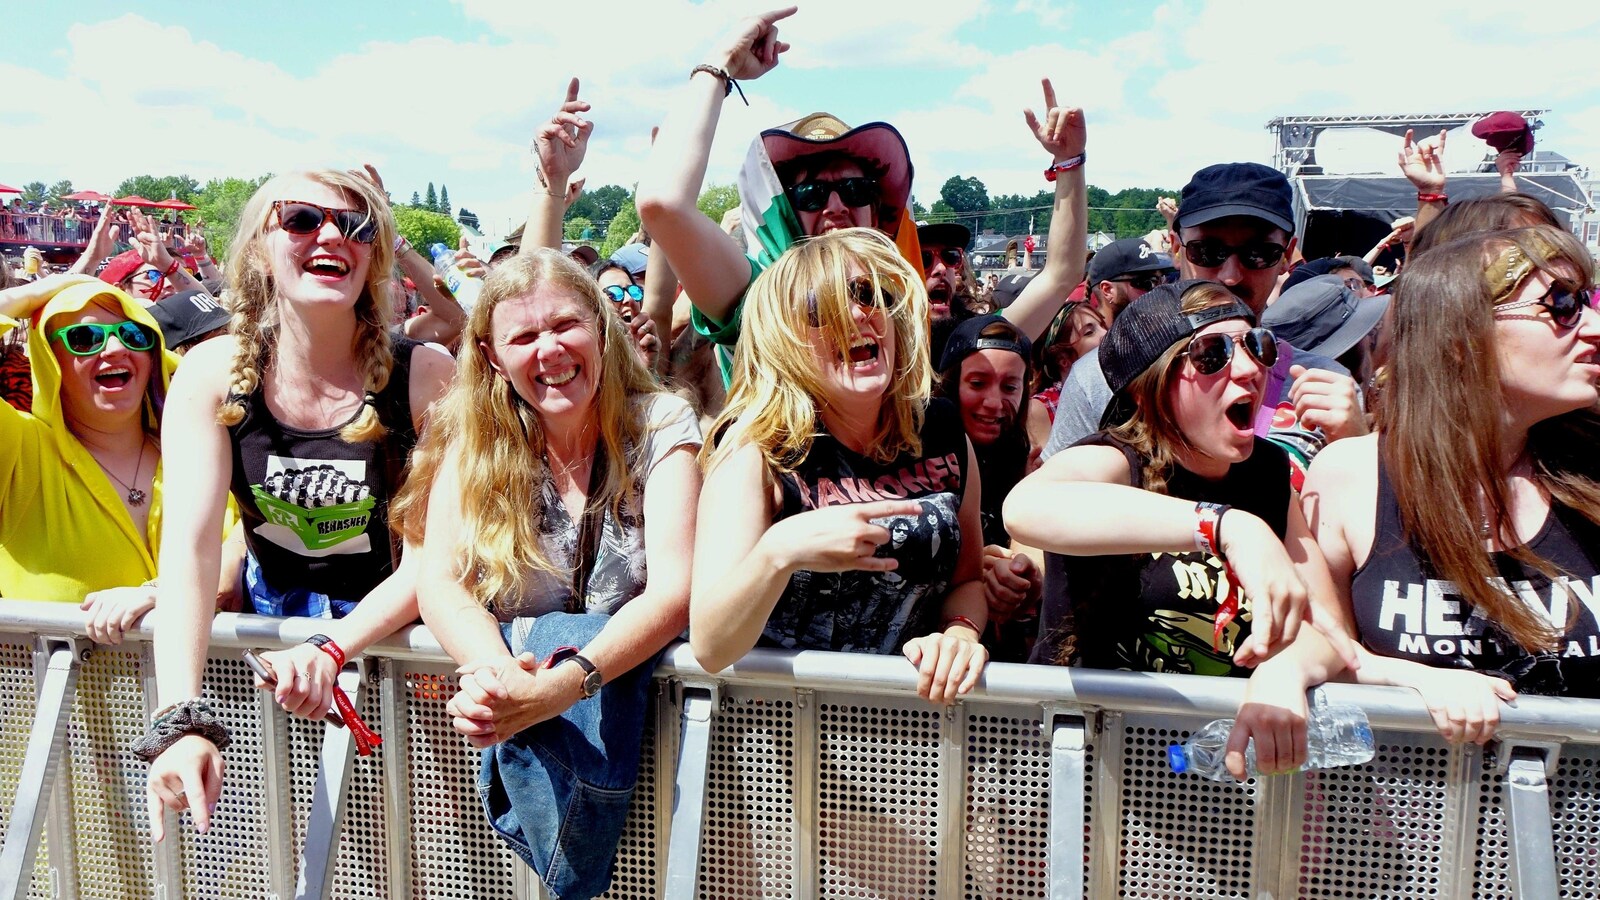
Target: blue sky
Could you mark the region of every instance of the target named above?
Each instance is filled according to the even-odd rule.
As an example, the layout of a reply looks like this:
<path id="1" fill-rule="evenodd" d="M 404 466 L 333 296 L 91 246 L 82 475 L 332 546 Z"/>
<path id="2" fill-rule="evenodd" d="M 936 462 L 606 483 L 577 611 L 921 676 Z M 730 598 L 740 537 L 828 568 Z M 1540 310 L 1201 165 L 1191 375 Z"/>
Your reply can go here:
<path id="1" fill-rule="evenodd" d="M 154 4 L 82 0 L 76 4 L 9 3 L 0 44 L 0 80 L 8 93 L 0 119 L 0 183 L 72 179 L 77 186 L 108 190 L 127 175 L 187 173 L 201 179 L 373 161 L 398 199 L 433 182 L 448 184 L 454 204 L 474 209 L 495 233 L 522 216 L 531 183 L 527 139 L 559 101 L 569 74 L 581 76 L 597 127 L 584 172 L 592 185 L 634 182 L 642 168 L 650 128 L 669 110 L 691 67 L 706 58 L 730 23 L 766 5 L 736 0 L 623 0 L 583 6 L 487 0 Z M 1089 124 L 1090 181 L 1105 187 L 1180 186 L 1202 164 L 1233 159 L 1271 160 L 1267 119 L 1284 114 L 1452 111 L 1550 107 L 1540 144 L 1588 165 L 1600 165 L 1600 79 L 1594 76 L 1600 5 L 1587 0 L 1548 0 L 1537 16 L 1509 17 L 1490 3 L 1399 5 L 1389 0 L 1349 0 L 1309 25 L 1296 5 L 1250 0 L 1173 0 L 1163 3 L 1073 3 L 1056 0 L 813 0 L 780 27 L 794 47 L 777 70 L 746 86 L 752 107 L 726 106 L 708 178 L 729 183 L 751 137 L 760 129 L 824 109 L 853 124 L 880 118 L 897 124 L 912 149 L 918 199 L 929 204 L 950 175 L 977 175 L 996 193 L 1034 193 L 1046 160 L 1023 124 L 1021 109 L 1040 104 L 1038 78 L 1051 76 L 1063 101 L 1084 106 Z M 1396 142 L 1388 136 L 1349 133 L 1339 138 L 1339 158 L 1359 170 L 1390 170 Z M 1477 161 L 1483 144 L 1453 134 L 1449 162 L 1464 168 Z"/>

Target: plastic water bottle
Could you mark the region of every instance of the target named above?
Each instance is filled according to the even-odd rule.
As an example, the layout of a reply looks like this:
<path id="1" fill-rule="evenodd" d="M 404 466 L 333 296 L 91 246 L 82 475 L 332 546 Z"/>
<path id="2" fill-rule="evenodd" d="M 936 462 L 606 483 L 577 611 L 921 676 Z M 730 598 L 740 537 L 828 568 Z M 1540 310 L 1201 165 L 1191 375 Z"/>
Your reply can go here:
<path id="1" fill-rule="evenodd" d="M 1307 761 L 1301 770 L 1357 765 L 1370 761 L 1375 753 L 1375 741 L 1366 714 L 1358 707 L 1320 703 L 1311 709 L 1307 724 Z M 1168 746 L 1168 763 L 1175 773 L 1191 772 L 1214 781 L 1233 781 L 1224 763 L 1227 742 L 1235 720 L 1229 718 L 1212 721 L 1192 734 L 1187 742 Z M 1246 750 L 1246 766 L 1249 776 L 1258 776 L 1253 739 Z"/>
<path id="2" fill-rule="evenodd" d="M 468 274 L 456 263 L 454 251 L 441 242 L 430 245 L 429 250 L 435 269 L 461 307 L 470 313 L 476 303 L 482 287 L 482 280 Z"/>

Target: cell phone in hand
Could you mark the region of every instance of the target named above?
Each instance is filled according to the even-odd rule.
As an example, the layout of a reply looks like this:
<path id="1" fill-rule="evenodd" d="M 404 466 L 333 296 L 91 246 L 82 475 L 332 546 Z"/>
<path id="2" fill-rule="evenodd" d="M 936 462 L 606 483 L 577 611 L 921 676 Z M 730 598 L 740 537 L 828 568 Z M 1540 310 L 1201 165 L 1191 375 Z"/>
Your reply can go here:
<path id="1" fill-rule="evenodd" d="M 270 670 L 255 654 L 252 650 L 247 649 L 242 652 L 242 657 L 246 665 L 256 677 L 269 686 L 276 686 L 277 680 Z M 338 710 L 329 710 L 326 716 L 326 720 L 337 727 L 344 727 L 345 723 Z"/>

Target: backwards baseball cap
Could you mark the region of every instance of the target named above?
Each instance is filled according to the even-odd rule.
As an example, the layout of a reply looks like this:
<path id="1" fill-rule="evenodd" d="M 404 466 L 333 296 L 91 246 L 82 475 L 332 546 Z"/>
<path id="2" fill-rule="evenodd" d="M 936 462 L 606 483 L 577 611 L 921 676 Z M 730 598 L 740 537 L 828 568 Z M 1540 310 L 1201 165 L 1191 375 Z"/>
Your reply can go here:
<path id="1" fill-rule="evenodd" d="M 1192 226 L 1231 216 L 1246 216 L 1261 219 L 1292 234 L 1294 230 L 1293 193 L 1287 178 L 1276 169 L 1257 163 L 1226 163 L 1209 166 L 1198 171 L 1182 190 L 1178 215 L 1174 223 L 1175 229 Z"/>
<path id="2" fill-rule="evenodd" d="M 610 259 L 623 267 L 633 276 L 637 276 L 647 269 L 649 261 L 648 254 L 650 249 L 642 244 L 635 243 L 622 246 L 611 254 Z"/>
<path id="3" fill-rule="evenodd" d="M 992 298 L 996 307 L 1002 309 L 1011 305 L 1037 273 L 1009 274 L 1000 278 L 992 294 Z"/>
<path id="4" fill-rule="evenodd" d="M 1386 294 L 1363 300 L 1336 276 L 1325 275 L 1313 278 L 1283 292 L 1275 303 L 1266 310 L 1261 321 L 1279 337 L 1305 353 L 1336 358 L 1353 347 L 1372 330 L 1387 310 L 1390 300 Z"/>
<path id="5" fill-rule="evenodd" d="M 998 314 L 988 314 L 965 320 L 952 332 L 945 346 L 939 365 L 939 371 L 946 371 L 958 365 L 968 356 L 981 350 L 992 349 L 1007 350 L 1018 354 L 1026 361 L 1030 360 L 1031 342 L 1016 326 Z M 991 333 L 986 336 L 983 332 L 992 329 Z"/>
<path id="6" fill-rule="evenodd" d="M 166 347 L 175 350 L 219 328 L 227 327 L 230 317 L 228 311 L 212 296 L 201 290 L 190 290 L 174 294 L 147 308 L 161 329 Z"/>
<path id="7" fill-rule="evenodd" d="M 1127 392 L 1128 386 L 1140 375 L 1156 363 L 1169 348 L 1215 322 L 1242 318 L 1254 325 L 1257 319 L 1248 306 L 1230 295 L 1228 302 L 1189 314 L 1181 312 L 1181 298 L 1191 288 L 1207 282 L 1196 278 L 1171 284 L 1161 285 L 1131 302 L 1115 320 L 1099 346 L 1099 364 L 1113 395 L 1100 421 L 1100 428 L 1109 428 L 1126 422 L 1136 410 L 1136 404 Z"/>
<path id="8" fill-rule="evenodd" d="M 1088 283 L 1093 285 L 1134 273 L 1175 269 L 1176 265 L 1171 256 L 1154 249 L 1141 238 L 1127 238 L 1112 242 L 1096 252 L 1088 267 Z"/>
<path id="9" fill-rule="evenodd" d="M 133 275 L 144 263 L 142 258 L 136 250 L 129 250 L 108 259 L 97 273 L 97 277 L 109 284 L 118 285 Z"/>
<path id="10" fill-rule="evenodd" d="M 972 232 L 968 227 L 954 222 L 943 223 L 919 224 L 917 228 L 918 239 L 923 246 L 934 245 L 957 248 L 965 250 L 972 241 Z"/>

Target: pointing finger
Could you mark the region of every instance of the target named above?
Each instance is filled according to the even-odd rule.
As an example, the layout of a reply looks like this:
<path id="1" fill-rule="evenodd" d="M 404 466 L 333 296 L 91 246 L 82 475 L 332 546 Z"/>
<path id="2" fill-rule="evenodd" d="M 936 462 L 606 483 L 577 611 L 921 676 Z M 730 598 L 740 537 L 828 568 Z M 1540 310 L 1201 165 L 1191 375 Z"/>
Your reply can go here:
<path id="1" fill-rule="evenodd" d="M 578 99 L 579 91 L 579 77 L 572 77 L 567 88 L 566 101 L 570 103 Z"/>
<path id="2" fill-rule="evenodd" d="M 1043 78 L 1041 81 L 1044 98 L 1047 109 L 1055 109 L 1058 105 L 1056 96 L 1051 82 L 1049 78 Z"/>

